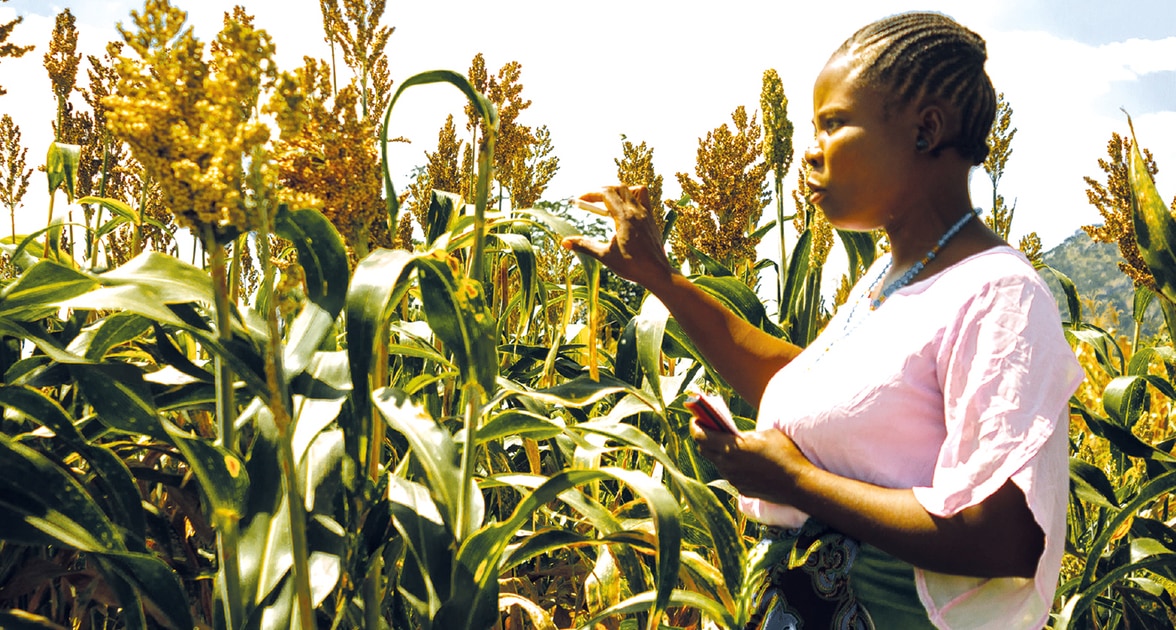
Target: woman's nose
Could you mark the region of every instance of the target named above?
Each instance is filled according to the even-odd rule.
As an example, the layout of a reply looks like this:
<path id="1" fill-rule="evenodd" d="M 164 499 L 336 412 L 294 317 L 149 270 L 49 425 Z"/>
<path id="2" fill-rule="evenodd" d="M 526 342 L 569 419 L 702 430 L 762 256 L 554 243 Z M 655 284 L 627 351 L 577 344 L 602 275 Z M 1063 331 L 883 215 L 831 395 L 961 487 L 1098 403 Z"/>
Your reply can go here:
<path id="1" fill-rule="evenodd" d="M 821 160 L 823 156 L 819 146 L 814 144 L 807 147 L 804 153 L 804 160 L 811 168 L 818 168 L 821 164 Z"/>

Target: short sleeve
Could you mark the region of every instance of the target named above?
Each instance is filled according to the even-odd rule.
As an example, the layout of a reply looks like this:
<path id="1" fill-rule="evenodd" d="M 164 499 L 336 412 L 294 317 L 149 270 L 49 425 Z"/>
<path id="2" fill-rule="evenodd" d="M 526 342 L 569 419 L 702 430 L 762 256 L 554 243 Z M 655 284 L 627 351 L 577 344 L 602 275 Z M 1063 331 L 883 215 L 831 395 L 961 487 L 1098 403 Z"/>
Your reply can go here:
<path id="1" fill-rule="evenodd" d="M 939 452 L 930 487 L 913 488 L 917 499 L 929 513 L 947 517 L 984 500 L 1011 479 L 1025 495 L 1030 511 L 1045 535 L 1045 546 L 1033 578 L 976 578 L 940 574 L 916 568 L 916 586 L 930 617 L 938 628 L 957 630 L 1041 628 L 1046 622 L 1055 592 L 1064 546 L 1068 475 L 1068 401 L 1084 374 L 1062 333 L 1056 303 L 1038 278 L 1005 278 L 979 292 L 961 312 L 955 325 L 945 330 L 937 361 L 943 393 L 947 436 Z M 992 617 L 978 611 L 1001 609 L 1000 621 L 976 624 Z"/>
<path id="2" fill-rule="evenodd" d="M 937 369 L 944 398 L 944 413 L 947 435 L 939 452 L 930 487 L 914 488 L 919 502 L 932 514 L 947 517 L 984 500 L 1030 462 L 1057 428 L 1083 372 L 1063 334 L 1055 301 L 1040 279 L 1013 275 L 990 283 L 963 307 L 954 323 L 946 328 L 937 354 Z"/>

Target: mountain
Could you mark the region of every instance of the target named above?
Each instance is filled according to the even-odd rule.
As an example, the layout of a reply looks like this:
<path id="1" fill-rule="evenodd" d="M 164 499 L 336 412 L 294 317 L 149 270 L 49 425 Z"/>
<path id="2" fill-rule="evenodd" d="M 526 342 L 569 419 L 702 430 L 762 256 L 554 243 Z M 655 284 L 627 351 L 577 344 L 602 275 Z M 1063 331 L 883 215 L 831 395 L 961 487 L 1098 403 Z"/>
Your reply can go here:
<path id="1" fill-rule="evenodd" d="M 1107 328 L 1115 328 L 1119 333 L 1129 335 L 1133 334 L 1132 309 L 1134 294 L 1133 281 L 1117 267 L 1121 258 L 1116 244 L 1094 242 L 1082 229 L 1041 256 L 1044 263 L 1069 277 L 1074 283 L 1081 301 L 1083 320 Z M 1155 300 L 1146 311 L 1142 334 L 1146 336 L 1157 334 L 1163 323 L 1162 315 Z M 1062 307 L 1063 319 L 1069 318 L 1065 306 L 1065 298 L 1056 282 L 1051 278 L 1046 278 Z"/>

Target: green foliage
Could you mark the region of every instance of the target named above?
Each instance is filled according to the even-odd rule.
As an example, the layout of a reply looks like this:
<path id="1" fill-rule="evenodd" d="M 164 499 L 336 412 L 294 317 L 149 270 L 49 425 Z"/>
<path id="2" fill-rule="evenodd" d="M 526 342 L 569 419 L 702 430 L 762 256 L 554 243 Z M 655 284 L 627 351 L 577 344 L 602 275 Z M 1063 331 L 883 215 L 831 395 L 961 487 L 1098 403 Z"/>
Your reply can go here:
<path id="1" fill-rule="evenodd" d="M 171 234 L 170 223 L 147 214 L 148 185 L 139 204 L 94 195 L 78 201 L 111 213 L 88 237 L 86 256 L 75 259 L 62 243 L 61 222 L 4 243 L 15 273 L 0 289 L 0 586 L 2 627 L 53 627 L 85 620 L 111 627 L 317 628 L 666 627 L 743 627 L 760 572 L 773 561 L 749 550 L 756 529 L 734 506 L 735 489 L 716 476 L 690 439 L 684 392 L 701 384 L 724 392 L 740 426 L 754 427 L 755 410 L 733 395 L 662 305 L 605 272 L 596 260 L 556 250 L 560 237 L 604 228 L 568 217 L 562 204 L 542 201 L 504 214 L 490 204 L 501 112 L 473 81 L 449 71 L 423 72 L 384 94 L 382 51 L 386 30 L 334 31 L 348 62 L 371 76 L 364 103 L 383 104 L 381 139 L 386 148 L 395 105 L 410 86 L 446 82 L 466 95 L 479 134 L 476 187 L 461 194 L 429 191 L 421 248 L 349 253 L 337 228 L 319 211 L 281 202 L 264 181 L 264 152 L 254 154 L 240 195 L 258 223 L 232 246 L 235 256 L 254 251 L 261 280 L 256 293 L 232 294 L 225 250 L 211 237 L 203 265 L 147 250 L 108 270 L 90 255 L 148 227 Z M 1042 267 L 1060 286 L 1068 335 L 1102 379 L 1093 395 L 1075 397 L 1068 562 L 1054 627 L 1162 627 L 1174 615 L 1176 540 L 1169 515 L 1176 460 L 1168 424 L 1176 395 L 1176 350 L 1162 337 L 1126 348 L 1082 312 L 1080 289 L 1061 271 Z M 721 172 L 737 175 L 744 199 L 725 221 L 739 238 L 737 256 L 704 239 L 689 250 L 695 284 L 763 331 L 806 345 L 829 315 L 820 293 L 830 233 L 805 210 L 799 240 L 781 263 L 777 313 L 769 313 L 747 281 L 771 263 L 750 259 L 749 247 L 790 217 L 757 228 L 771 168 L 780 202 L 792 133 L 778 76 L 765 75 L 763 144 L 753 116 L 737 110 L 734 130 L 716 129 L 695 192 L 667 213 L 667 235 L 680 211 L 722 208 Z M 1131 311 L 1136 322 L 1154 301 L 1176 329 L 1176 231 L 1137 149 L 1132 155 L 1136 239 L 1159 291 L 1136 291 Z M 49 190 L 75 195 L 79 149 L 55 142 L 47 166 Z M 849 262 L 848 282 L 874 261 L 878 248 L 873 234 L 838 233 Z M 349 1 L 324 4 L 337 30 L 384 7 Z M 629 168 L 653 185 L 652 150 L 625 145 Z M 399 203 L 385 152 L 383 178 L 390 229 L 399 225 Z M 513 186 L 536 188 L 542 154 L 511 161 L 535 170 Z M 498 99 L 518 115 L 517 68 Z M 1000 171 L 1013 137 L 1004 129 Z"/>
<path id="2" fill-rule="evenodd" d="M 1054 620 L 1053 628 L 1096 627 L 1102 628 L 1169 627 L 1176 616 L 1173 587 L 1176 570 L 1176 537 L 1170 521 L 1171 500 L 1176 486 L 1176 457 L 1170 455 L 1174 441 L 1168 428 L 1176 389 L 1172 381 L 1176 359 L 1170 339 L 1154 346 L 1133 346 L 1126 354 L 1106 332 L 1072 318 L 1070 333 L 1076 341 L 1094 350 L 1096 371 L 1109 377 L 1101 392 L 1100 409 L 1076 395 L 1071 408 L 1084 430 L 1072 434 L 1075 454 L 1071 463 L 1071 493 L 1067 550 L 1073 561 L 1058 594 L 1061 607 Z M 1160 287 L 1176 267 L 1169 251 L 1176 242 L 1176 226 L 1160 200 L 1137 144 L 1131 146 L 1130 193 L 1136 200 L 1134 223 L 1140 253 Z M 1152 296 L 1139 293 L 1134 313 L 1139 316 Z M 1157 295 L 1166 314 L 1171 312 L 1170 290 Z M 1073 294 L 1073 284 L 1062 285 Z"/>

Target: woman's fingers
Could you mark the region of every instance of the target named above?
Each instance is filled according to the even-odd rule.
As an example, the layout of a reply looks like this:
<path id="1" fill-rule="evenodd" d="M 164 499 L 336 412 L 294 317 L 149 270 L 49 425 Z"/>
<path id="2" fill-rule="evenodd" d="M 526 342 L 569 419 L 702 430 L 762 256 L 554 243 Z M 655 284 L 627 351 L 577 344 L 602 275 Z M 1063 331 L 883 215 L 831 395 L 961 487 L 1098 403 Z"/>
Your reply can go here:
<path id="1" fill-rule="evenodd" d="M 591 238 L 583 236 L 570 236 L 562 239 L 561 244 L 563 248 L 568 250 L 587 254 L 598 260 L 602 260 L 608 253 L 608 244 L 606 244 Z"/>
<path id="2" fill-rule="evenodd" d="M 606 208 L 601 206 L 587 201 L 580 198 L 573 198 L 572 203 L 579 209 L 601 216 L 607 217 L 612 216 Z"/>

